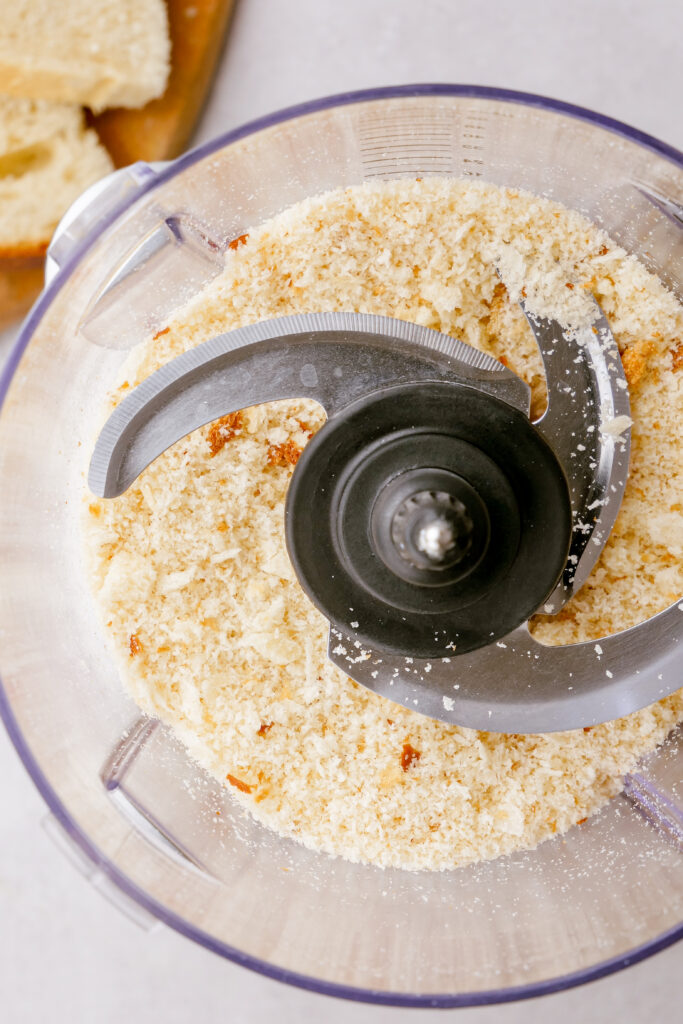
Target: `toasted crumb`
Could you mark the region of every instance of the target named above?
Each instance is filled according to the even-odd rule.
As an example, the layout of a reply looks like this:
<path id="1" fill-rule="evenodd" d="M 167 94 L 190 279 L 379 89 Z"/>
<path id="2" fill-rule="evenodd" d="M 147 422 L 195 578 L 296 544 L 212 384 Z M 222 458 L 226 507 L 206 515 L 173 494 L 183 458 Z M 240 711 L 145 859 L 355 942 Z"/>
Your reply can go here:
<path id="1" fill-rule="evenodd" d="M 241 411 L 237 411 L 229 414 L 212 423 L 206 435 L 210 451 L 212 457 L 218 454 L 228 442 L 232 440 L 241 430 L 243 426 L 243 415 Z"/>
<path id="2" fill-rule="evenodd" d="M 412 746 L 408 740 L 403 745 L 400 760 L 401 767 L 404 772 L 407 772 L 413 763 L 418 761 L 422 754 Z"/>
<path id="3" fill-rule="evenodd" d="M 315 428 L 308 423 L 299 419 L 298 418 L 297 422 L 301 430 L 306 434 L 308 439 L 314 436 L 315 431 L 316 432 Z"/>
<path id="4" fill-rule="evenodd" d="M 233 251 L 238 249 L 241 246 L 246 245 L 249 237 L 248 232 L 239 236 L 232 240 L 228 244 L 228 248 Z"/>
<path id="5" fill-rule="evenodd" d="M 252 791 L 252 786 L 248 784 L 228 772 L 226 778 L 229 783 L 240 791 L 246 794 L 250 794 Z"/>
<path id="6" fill-rule="evenodd" d="M 624 372 L 630 389 L 634 389 L 638 385 L 657 354 L 657 345 L 651 340 L 642 340 L 629 345 L 624 351 L 621 356 Z"/>
<path id="7" fill-rule="evenodd" d="M 278 466 L 296 465 L 302 451 L 293 441 L 290 440 L 282 444 L 272 444 L 268 446 L 267 461 L 269 465 Z"/>

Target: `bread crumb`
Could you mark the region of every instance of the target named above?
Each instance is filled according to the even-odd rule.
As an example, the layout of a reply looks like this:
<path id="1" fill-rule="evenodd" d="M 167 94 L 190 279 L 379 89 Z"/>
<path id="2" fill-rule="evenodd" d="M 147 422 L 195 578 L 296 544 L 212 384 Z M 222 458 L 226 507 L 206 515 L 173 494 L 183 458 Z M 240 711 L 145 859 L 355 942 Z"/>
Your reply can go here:
<path id="1" fill-rule="evenodd" d="M 246 244 L 249 237 L 248 232 L 239 236 L 232 240 L 228 244 L 228 248 L 233 251 L 237 249 L 241 246 Z"/>
<path id="2" fill-rule="evenodd" d="M 400 760 L 401 767 L 404 772 L 407 772 L 411 766 L 421 758 L 421 753 L 412 746 L 408 740 L 403 745 Z"/>
<path id="3" fill-rule="evenodd" d="M 602 430 L 603 433 L 611 436 L 618 437 L 622 436 L 624 432 L 633 425 L 633 420 L 628 415 L 619 415 L 604 423 Z"/>
<path id="4" fill-rule="evenodd" d="M 644 340 L 635 342 L 627 347 L 621 355 L 624 372 L 631 392 L 638 385 L 648 368 L 657 352 L 657 347 L 652 340 Z"/>
<path id="5" fill-rule="evenodd" d="M 327 660 L 327 624 L 301 590 L 287 556 L 282 515 L 290 474 L 272 467 L 290 467 L 324 419 L 322 408 L 306 398 L 262 405 L 243 411 L 243 426 L 214 459 L 204 427 L 164 452 L 120 498 L 101 503 L 102 515 L 84 514 L 94 589 L 124 681 L 141 709 L 169 724 L 195 760 L 221 781 L 259 821 L 313 849 L 385 867 L 443 870 L 529 848 L 589 817 L 621 790 L 623 777 L 645 752 L 655 749 L 683 714 L 683 691 L 623 719 L 566 733 L 508 736 L 463 728 L 418 715 L 358 685 Z M 594 641 L 653 615 L 683 592 L 683 456 L 679 443 L 683 393 L 671 356 L 683 335 L 682 308 L 658 280 L 583 217 L 547 200 L 478 182 L 433 178 L 374 182 L 312 198 L 249 230 L 249 243 L 228 252 L 224 271 L 173 318 L 168 333 L 141 346 L 120 374 L 136 384 L 170 358 L 224 331 L 274 317 L 325 310 L 344 310 L 398 317 L 454 336 L 506 363 L 532 387 L 532 410 L 546 403 L 545 377 L 537 346 L 513 292 L 520 285 L 530 309 L 544 308 L 577 322 L 584 282 L 601 304 L 622 352 L 646 338 L 656 346 L 631 398 L 632 433 L 630 477 L 617 523 L 590 578 L 558 616 L 535 615 L 530 628 L 545 644 Z M 154 636 L 134 658 L 128 657 L 129 636 Z M 513 277 L 502 284 L 495 269 L 506 252 Z M 406 736 L 414 756 L 403 770 L 401 744 Z M 452 656 L 455 691 L 459 660 Z"/>
<path id="6" fill-rule="evenodd" d="M 240 791 L 246 794 L 250 794 L 252 791 L 252 786 L 246 783 L 228 772 L 226 778 L 229 783 Z"/>
<path id="7" fill-rule="evenodd" d="M 243 425 L 243 416 L 241 411 L 237 411 L 229 414 L 212 423 L 206 435 L 209 446 L 211 457 L 217 455 L 224 447 L 229 442 L 239 433 Z"/>
<path id="8" fill-rule="evenodd" d="M 295 466 L 303 450 L 290 440 L 282 444 L 273 444 L 269 445 L 267 456 L 267 461 L 269 465 L 278 466 Z"/>

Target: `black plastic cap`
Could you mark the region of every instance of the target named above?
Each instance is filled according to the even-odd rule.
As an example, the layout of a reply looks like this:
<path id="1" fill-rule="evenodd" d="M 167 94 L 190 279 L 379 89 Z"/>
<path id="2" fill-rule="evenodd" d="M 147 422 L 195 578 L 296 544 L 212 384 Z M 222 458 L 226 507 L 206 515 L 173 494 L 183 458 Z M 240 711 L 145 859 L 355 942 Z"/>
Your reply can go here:
<path id="1" fill-rule="evenodd" d="M 570 498 L 565 476 L 551 448 L 520 411 L 474 388 L 453 382 L 397 386 L 361 400 L 330 420 L 308 445 L 297 464 L 285 506 L 288 551 L 304 591 L 334 626 L 372 648 L 413 657 L 442 657 L 483 647 L 512 631 L 538 609 L 555 586 L 565 566 L 571 534 Z M 424 529 L 435 522 L 444 524 L 437 534 Z"/>

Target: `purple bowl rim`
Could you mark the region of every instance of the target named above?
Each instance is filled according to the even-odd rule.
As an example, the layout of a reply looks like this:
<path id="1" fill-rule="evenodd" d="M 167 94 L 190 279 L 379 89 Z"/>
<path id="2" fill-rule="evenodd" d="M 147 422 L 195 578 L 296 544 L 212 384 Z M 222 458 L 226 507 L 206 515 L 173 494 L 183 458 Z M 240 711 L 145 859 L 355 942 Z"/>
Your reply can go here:
<path id="1" fill-rule="evenodd" d="M 81 851 L 125 894 L 166 925 L 214 953 L 265 976 L 311 992 L 354 1001 L 401 1007 L 453 1008 L 510 1002 L 547 995 L 600 979 L 659 952 L 683 938 L 683 922 L 627 952 L 579 971 L 526 985 L 456 994 L 436 993 L 409 994 L 359 988 L 326 981 L 278 967 L 217 940 L 150 897 L 103 855 L 74 821 L 48 781 L 23 736 L 0 677 L 0 716 L 20 759 L 54 817 Z M 0 378 L 0 411 L 18 364 L 39 321 L 84 256 L 100 237 L 129 207 L 149 191 L 219 149 L 278 124 L 330 108 L 387 99 L 442 96 L 482 99 L 523 105 L 570 116 L 602 128 L 647 148 L 683 168 L 683 152 L 622 122 L 574 104 L 526 92 L 466 84 L 422 83 L 345 92 L 301 103 L 245 123 L 184 154 L 140 187 L 134 196 L 112 210 L 95 231 L 74 249 L 50 285 L 43 291 L 25 319 Z"/>

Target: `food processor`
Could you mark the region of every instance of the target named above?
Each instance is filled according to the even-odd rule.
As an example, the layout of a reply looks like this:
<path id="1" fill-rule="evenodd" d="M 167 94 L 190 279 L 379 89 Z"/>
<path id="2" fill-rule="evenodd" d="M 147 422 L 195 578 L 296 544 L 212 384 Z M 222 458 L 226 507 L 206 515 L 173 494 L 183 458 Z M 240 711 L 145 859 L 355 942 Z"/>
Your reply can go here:
<path id="1" fill-rule="evenodd" d="M 628 391 L 609 326 L 597 307 L 586 336 L 565 337 L 558 324 L 526 314 L 543 356 L 550 400 L 544 418 L 530 422 L 527 386 L 493 359 L 432 331 L 386 318 L 329 312 L 260 323 L 213 338 L 162 367 L 124 400 L 103 426 L 101 417 L 118 370 L 132 348 L 165 325 L 170 315 L 220 272 L 231 241 L 298 200 L 366 180 L 432 175 L 471 177 L 547 196 L 589 217 L 681 297 L 683 290 L 683 157 L 664 144 L 595 114 L 539 97 L 474 87 L 412 86 L 345 95 L 297 107 L 239 129 L 167 165 L 135 164 L 97 185 L 67 214 L 49 250 L 46 289 L 28 318 L 1 382 L 0 707 L 15 745 L 89 876 L 215 952 L 283 980 L 340 996 L 405 1005 L 465 1005 L 528 997 L 603 975 L 665 946 L 683 934 L 683 815 L 680 794 L 680 734 L 674 734 L 626 780 L 623 794 L 578 828 L 528 851 L 443 873 L 385 870 L 317 854 L 258 825 L 192 761 L 165 727 L 140 715 L 122 687 L 99 628 L 83 559 L 79 511 L 86 483 L 104 497 L 122 492 L 152 459 L 189 430 L 243 406 L 285 397 L 315 397 L 329 416 L 295 469 L 287 500 L 287 545 L 300 582 L 331 624 L 329 655 L 348 676 L 422 713 L 476 728 L 523 732 L 576 728 L 623 715 L 677 689 L 683 619 L 680 602 L 639 626 L 595 643 L 550 649 L 532 641 L 525 622 L 537 609 L 553 614 L 587 578 L 616 517 L 628 467 Z M 328 530 L 311 531 L 310 508 L 325 508 Z M 592 444 L 577 449 L 573 427 L 592 425 Z M 509 551 L 500 517 L 517 524 Z M 484 420 L 490 427 L 474 436 L 471 424 Z"/>

